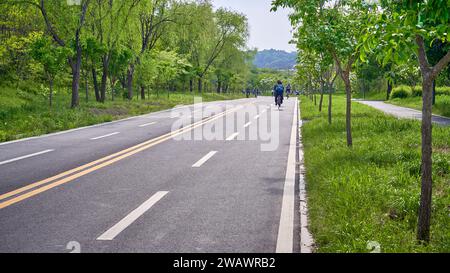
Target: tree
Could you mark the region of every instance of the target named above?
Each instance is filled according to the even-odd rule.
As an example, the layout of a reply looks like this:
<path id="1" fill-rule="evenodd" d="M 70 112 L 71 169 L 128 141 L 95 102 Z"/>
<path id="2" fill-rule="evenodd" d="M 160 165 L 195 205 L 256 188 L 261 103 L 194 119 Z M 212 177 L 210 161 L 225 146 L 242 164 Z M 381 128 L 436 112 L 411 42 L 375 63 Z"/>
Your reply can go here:
<path id="1" fill-rule="evenodd" d="M 82 28 L 85 22 L 86 14 L 91 1 L 92 0 L 80 0 L 80 6 L 72 5 L 65 1 L 51 0 L 40 0 L 37 2 L 25 1 L 23 2 L 31 4 L 39 9 L 45 22 L 47 32 L 48 32 L 58 46 L 63 47 L 67 47 L 73 50 L 73 54 L 68 58 L 68 62 L 72 70 L 72 92 L 71 107 L 74 108 L 79 105 L 79 85 L 82 57 L 81 34 Z"/>
<path id="2" fill-rule="evenodd" d="M 64 64 L 67 57 L 71 52 L 67 48 L 59 47 L 55 46 L 47 37 L 43 36 L 39 38 L 32 44 L 30 52 L 32 57 L 37 61 L 42 64 L 44 72 L 49 84 L 49 103 L 50 107 L 52 106 L 53 88 L 54 80 L 57 74 L 61 72 L 64 68 Z"/>
<path id="3" fill-rule="evenodd" d="M 132 23 L 128 24 L 128 45 L 131 51 L 134 52 L 134 58 L 130 63 L 127 70 L 127 84 L 128 98 L 130 101 L 133 97 L 133 79 L 136 65 L 138 65 L 142 56 L 148 51 L 153 50 L 162 36 L 165 32 L 167 25 L 175 22 L 177 16 L 178 2 L 171 0 L 153 0 L 141 2 L 137 11 L 138 15 Z M 137 28 L 139 37 L 137 40 L 136 31 L 129 28 Z"/>
<path id="4" fill-rule="evenodd" d="M 96 65 L 106 50 L 105 47 L 92 37 L 87 38 L 82 40 L 82 50 L 85 62 L 84 67 L 84 72 L 86 88 L 86 100 L 88 100 L 88 79 L 89 69 L 92 73 L 92 76 L 94 85 L 94 89 L 96 101 L 101 101 L 101 96 L 97 80 L 97 69 Z"/>
<path id="5" fill-rule="evenodd" d="M 297 38 L 300 45 L 309 45 L 309 47 L 325 48 L 332 56 L 335 63 L 337 72 L 342 79 L 345 85 L 347 101 L 346 104 L 346 122 L 347 144 L 350 148 L 353 144 L 351 126 L 351 107 L 352 89 L 350 77 L 354 64 L 359 54 L 359 48 L 358 39 L 363 29 L 367 10 L 359 1 L 335 1 L 313 0 L 275 0 L 273 3 L 273 10 L 280 6 L 293 8 L 294 10 L 290 17 L 292 24 L 298 28 Z"/>
<path id="6" fill-rule="evenodd" d="M 363 44 L 361 54 L 362 57 L 381 44 L 383 49 L 384 63 L 392 62 L 399 63 L 404 63 L 411 52 L 416 53 L 422 77 L 423 106 L 422 115 L 422 155 L 421 178 L 422 182 L 417 235 L 419 241 L 428 242 L 430 238 L 430 229 L 432 194 L 432 89 L 434 81 L 443 69 L 447 67 L 450 61 L 450 51 L 448 45 L 444 49 L 446 53 L 432 64 L 429 60 L 427 54 L 427 45 L 442 42 L 448 42 L 450 30 L 450 1 L 395 1 L 383 0 L 378 4 L 374 4 L 375 11 L 362 38 Z"/>
<path id="7" fill-rule="evenodd" d="M 198 89 L 200 93 L 202 90 L 202 82 L 203 78 L 209 70 L 214 61 L 218 58 L 226 46 L 228 44 L 237 47 L 243 47 L 248 37 L 248 26 L 246 17 L 244 15 L 223 9 L 218 9 L 214 14 L 216 22 L 216 28 L 212 42 L 208 44 L 207 53 L 203 63 L 199 66 L 198 73 Z"/>
<path id="8" fill-rule="evenodd" d="M 112 61 L 113 55 L 117 53 L 117 49 L 121 46 L 121 43 L 124 38 L 123 34 L 131 20 L 133 18 L 138 15 L 133 13 L 140 3 L 145 1 L 139 0 L 97 0 L 92 6 L 90 13 L 90 19 L 88 23 L 89 27 L 88 28 L 91 32 L 92 36 L 96 38 L 98 44 L 101 44 L 104 49 L 100 58 L 102 70 L 100 88 L 95 86 L 96 90 L 99 89 L 100 94 L 97 101 L 104 102 L 106 98 L 106 91 L 107 79 L 110 75 L 110 62 Z M 96 76 L 94 75 L 94 86 L 96 83 Z M 94 74 L 95 62 L 93 63 L 93 73 Z"/>

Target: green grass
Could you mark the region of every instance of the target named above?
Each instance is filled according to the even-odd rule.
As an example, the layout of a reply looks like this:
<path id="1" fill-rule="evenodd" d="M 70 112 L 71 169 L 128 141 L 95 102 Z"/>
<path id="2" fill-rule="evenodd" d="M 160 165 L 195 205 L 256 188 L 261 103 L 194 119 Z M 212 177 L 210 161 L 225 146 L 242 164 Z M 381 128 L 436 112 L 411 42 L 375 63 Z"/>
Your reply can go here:
<path id="1" fill-rule="evenodd" d="M 369 92 L 364 95 L 363 93 L 358 93 L 354 95 L 354 98 L 361 99 L 378 101 L 382 101 L 386 100 L 386 92 L 378 92 L 372 91 L 374 92 Z"/>
<path id="2" fill-rule="evenodd" d="M 192 94 L 185 94 L 177 93 L 171 94 L 168 100 L 166 92 L 160 92 L 159 96 L 152 94 L 146 101 L 138 100 L 128 101 L 118 98 L 114 101 L 108 101 L 103 104 L 95 102 L 92 94 L 90 102 L 86 103 L 84 95 L 80 90 L 80 107 L 76 109 L 70 109 L 70 96 L 66 91 L 56 90 L 53 107 L 49 109 L 47 97 L 39 94 L 38 88 L 29 83 L 27 84 L 22 84 L 18 87 L 0 86 L 0 142 L 13 140 L 76 128 L 120 119 L 128 117 L 157 111 L 171 108 L 177 105 L 188 105 L 194 102 Z M 242 94 L 229 94 L 203 93 L 203 101 L 210 101 L 242 98 Z"/>
<path id="3" fill-rule="evenodd" d="M 328 124 L 326 111 L 321 114 L 309 99 L 302 96 L 301 103 L 302 117 L 305 121 L 303 129 L 307 186 L 309 198 L 310 227 L 318 247 L 317 252 L 369 252 L 366 248 L 369 241 L 380 242 L 382 252 L 450 252 L 450 128 L 436 126 L 433 131 L 434 143 L 434 170 L 433 207 L 431 233 L 431 243 L 427 246 L 416 243 L 416 230 L 420 191 L 420 121 L 398 120 L 357 102 L 353 102 L 353 128 L 354 148 L 350 149 L 346 147 L 345 132 L 345 99 L 341 96 L 335 96 L 333 108 L 334 113 L 332 126 Z"/>
<path id="4" fill-rule="evenodd" d="M 450 117 L 450 95 L 436 95 L 436 103 L 433 107 L 433 113 L 437 115 L 445 116 L 446 117 Z M 412 108 L 418 110 L 422 110 L 422 97 L 407 97 L 409 98 L 400 99 L 398 98 L 389 100 L 388 102 L 395 105 Z"/>

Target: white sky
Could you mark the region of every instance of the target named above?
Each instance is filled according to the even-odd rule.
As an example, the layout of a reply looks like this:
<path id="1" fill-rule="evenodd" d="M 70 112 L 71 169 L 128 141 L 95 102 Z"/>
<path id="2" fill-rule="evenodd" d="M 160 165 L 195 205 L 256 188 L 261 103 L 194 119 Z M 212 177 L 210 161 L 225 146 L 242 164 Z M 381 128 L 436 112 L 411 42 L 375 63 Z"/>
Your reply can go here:
<path id="1" fill-rule="evenodd" d="M 288 17 L 289 11 L 284 9 L 280 9 L 276 12 L 270 12 L 271 4 L 272 0 L 212 0 L 213 4 L 215 8 L 222 7 L 228 8 L 242 13 L 247 16 L 250 28 L 250 36 L 248 46 L 251 48 L 257 48 L 258 50 L 269 49 L 275 49 L 284 50 L 289 52 L 296 51 L 296 46 L 288 43 L 292 38 L 292 29 Z"/>

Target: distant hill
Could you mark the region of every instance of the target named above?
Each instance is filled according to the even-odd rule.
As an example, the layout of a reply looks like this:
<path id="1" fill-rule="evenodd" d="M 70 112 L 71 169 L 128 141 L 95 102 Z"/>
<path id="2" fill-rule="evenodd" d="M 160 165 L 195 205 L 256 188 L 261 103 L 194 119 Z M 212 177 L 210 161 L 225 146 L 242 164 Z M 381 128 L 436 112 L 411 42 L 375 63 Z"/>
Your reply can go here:
<path id="1" fill-rule="evenodd" d="M 294 67 L 296 63 L 297 53 L 295 52 L 290 53 L 285 51 L 279 50 L 272 49 L 268 50 L 259 51 L 256 55 L 254 61 L 254 65 L 259 68 L 283 69 L 290 69 Z"/>

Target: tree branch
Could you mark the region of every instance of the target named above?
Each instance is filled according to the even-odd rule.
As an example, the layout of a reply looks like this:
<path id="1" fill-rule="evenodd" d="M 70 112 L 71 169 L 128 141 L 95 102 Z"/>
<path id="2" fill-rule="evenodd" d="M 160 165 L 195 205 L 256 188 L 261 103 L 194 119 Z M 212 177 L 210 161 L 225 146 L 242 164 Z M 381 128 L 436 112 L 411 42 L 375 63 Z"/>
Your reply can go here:
<path id="1" fill-rule="evenodd" d="M 434 79 L 438 76 L 441 71 L 450 63 L 450 51 L 448 51 L 446 55 L 432 68 L 431 77 Z"/>
<path id="2" fill-rule="evenodd" d="M 52 36 L 56 43 L 57 42 L 60 46 L 64 47 L 65 46 L 65 42 L 59 37 L 54 29 L 54 28 L 49 19 L 48 16 L 46 9 L 44 5 L 44 0 L 40 0 L 40 5 L 38 5 L 39 8 L 43 17 L 48 30 Z"/>
<path id="3" fill-rule="evenodd" d="M 431 70 L 430 65 L 428 61 L 426 51 L 423 37 L 419 35 L 416 35 L 416 43 L 418 46 L 418 55 L 419 63 L 421 67 L 422 70 L 427 72 L 427 73 Z"/>

